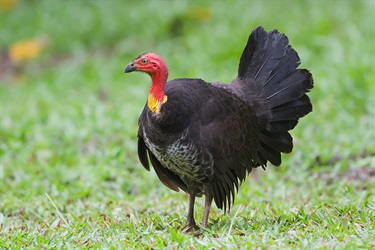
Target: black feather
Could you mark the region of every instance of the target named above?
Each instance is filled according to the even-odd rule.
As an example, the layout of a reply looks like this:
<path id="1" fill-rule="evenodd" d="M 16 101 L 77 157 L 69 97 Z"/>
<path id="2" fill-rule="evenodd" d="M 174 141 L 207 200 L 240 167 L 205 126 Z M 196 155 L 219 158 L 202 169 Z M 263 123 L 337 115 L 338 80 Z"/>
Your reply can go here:
<path id="1" fill-rule="evenodd" d="M 300 60 L 297 53 L 296 52 L 289 44 L 286 49 L 285 54 L 277 63 L 277 64 L 272 71 L 268 79 L 264 82 L 263 86 L 267 85 L 277 85 L 279 82 L 285 78 L 292 72 L 300 65 Z"/>
<path id="2" fill-rule="evenodd" d="M 220 187 L 220 186 L 217 182 L 213 182 L 212 186 L 213 188 L 213 195 L 216 206 L 220 209 L 223 209 L 223 200 L 222 193 Z"/>
<path id="3" fill-rule="evenodd" d="M 179 188 L 180 188 L 185 191 L 187 191 L 187 187 L 186 186 L 180 178 L 180 177 L 164 167 L 162 165 L 157 159 L 150 151 L 149 153 L 150 159 L 156 173 L 159 179 L 164 185 L 173 190 L 177 192 L 179 192 Z"/>
<path id="4" fill-rule="evenodd" d="M 142 138 L 138 136 L 138 157 L 140 161 L 144 168 L 148 171 L 150 171 L 150 169 L 148 159 L 147 152 L 147 148 L 145 144 L 143 139 Z"/>
<path id="5" fill-rule="evenodd" d="M 307 95 L 303 95 L 300 99 L 285 103 L 272 109 L 272 121 L 294 120 L 297 120 L 312 111 L 312 106 Z"/>
<path id="6" fill-rule="evenodd" d="M 289 153 L 291 152 L 293 147 L 293 143 L 292 138 L 288 132 L 280 133 L 272 133 L 266 130 L 261 133 L 260 136 L 261 141 L 266 145 L 271 148 L 278 152 Z"/>
<path id="7" fill-rule="evenodd" d="M 274 165 L 276 166 L 280 166 L 281 162 L 281 157 L 280 153 L 274 150 L 265 144 L 263 143 L 261 143 L 261 147 L 259 148 L 259 152 L 262 156 L 265 160 L 266 159 Z"/>
<path id="8" fill-rule="evenodd" d="M 291 121 L 285 120 L 287 121 L 273 121 L 269 122 L 269 123 L 266 128 L 267 128 L 268 131 L 276 133 L 284 132 L 288 131 L 292 129 L 297 125 L 298 121 L 299 120 L 289 120 Z"/>
<path id="9" fill-rule="evenodd" d="M 311 74 L 306 70 L 297 70 L 278 84 L 275 84 L 264 89 L 264 95 L 267 96 L 267 100 L 271 103 L 271 107 L 275 107 L 287 102 L 298 99 L 302 96 L 312 88 Z"/>
<path id="10" fill-rule="evenodd" d="M 259 157 L 258 163 L 263 166 L 267 160 L 276 165 L 281 165 L 280 151 L 286 153 L 291 152 L 293 147 L 291 135 L 286 132 L 295 127 L 299 119 L 313 110 L 309 99 L 306 94 L 313 86 L 312 74 L 308 70 L 296 68 L 300 65 L 300 60 L 298 54 L 289 44 L 288 38 L 284 35 L 279 33 L 275 30 L 267 33 L 262 27 L 258 27 L 251 34 L 240 61 L 237 80 L 233 80 L 233 85 L 241 89 L 243 96 L 253 108 L 259 119 L 262 129 L 259 135 L 261 142 L 258 152 Z"/>

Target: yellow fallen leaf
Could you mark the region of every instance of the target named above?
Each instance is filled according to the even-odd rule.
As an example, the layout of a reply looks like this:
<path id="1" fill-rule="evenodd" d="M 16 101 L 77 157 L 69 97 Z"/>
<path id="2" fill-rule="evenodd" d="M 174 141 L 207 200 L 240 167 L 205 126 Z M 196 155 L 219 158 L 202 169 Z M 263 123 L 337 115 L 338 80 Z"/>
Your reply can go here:
<path id="1" fill-rule="evenodd" d="M 47 45 L 47 40 L 45 39 L 32 39 L 28 40 L 20 41 L 14 44 L 10 47 L 9 54 L 12 61 L 16 63 L 28 60 L 37 57 L 40 53 L 43 48 Z"/>
<path id="2" fill-rule="evenodd" d="M 191 7 L 193 8 L 189 9 L 189 14 L 188 12 L 189 17 L 195 20 L 202 21 L 208 21 L 211 17 L 212 16 L 210 10 L 208 8 L 200 7 Z"/>
<path id="3" fill-rule="evenodd" d="M 18 0 L 0 0 L 0 10 L 9 10 L 15 7 L 18 2 Z"/>

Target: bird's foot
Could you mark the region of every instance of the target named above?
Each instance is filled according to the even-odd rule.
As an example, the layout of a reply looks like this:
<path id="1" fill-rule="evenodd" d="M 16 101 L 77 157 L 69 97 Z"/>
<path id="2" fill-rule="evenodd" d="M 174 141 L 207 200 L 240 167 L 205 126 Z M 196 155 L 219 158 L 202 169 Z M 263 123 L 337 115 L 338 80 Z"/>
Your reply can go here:
<path id="1" fill-rule="evenodd" d="M 183 232 L 187 233 L 194 232 L 200 229 L 199 228 L 195 223 L 186 223 L 184 227 L 182 229 Z"/>
<path id="2" fill-rule="evenodd" d="M 200 237 L 202 234 L 200 227 L 195 224 L 191 225 L 190 224 L 186 224 L 182 229 L 183 232 L 187 234 L 193 234 L 195 238 L 196 237 Z"/>

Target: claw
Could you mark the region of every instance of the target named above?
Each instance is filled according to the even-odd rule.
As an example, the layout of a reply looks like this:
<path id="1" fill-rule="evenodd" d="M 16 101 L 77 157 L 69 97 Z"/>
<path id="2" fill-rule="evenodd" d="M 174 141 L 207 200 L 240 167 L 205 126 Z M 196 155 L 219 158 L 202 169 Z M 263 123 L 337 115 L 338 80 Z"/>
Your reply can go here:
<path id="1" fill-rule="evenodd" d="M 185 233 L 189 233 L 199 231 L 199 227 L 195 224 L 191 225 L 192 224 L 185 224 L 185 225 L 182 229 L 183 232 Z"/>

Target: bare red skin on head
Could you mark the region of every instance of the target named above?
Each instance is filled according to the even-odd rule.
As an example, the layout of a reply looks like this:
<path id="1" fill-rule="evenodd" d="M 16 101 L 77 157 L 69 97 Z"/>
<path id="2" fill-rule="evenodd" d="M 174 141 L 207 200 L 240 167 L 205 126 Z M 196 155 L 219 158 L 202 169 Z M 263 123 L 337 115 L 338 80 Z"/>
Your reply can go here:
<path id="1" fill-rule="evenodd" d="M 152 82 L 150 89 L 150 94 L 158 101 L 162 102 L 164 99 L 164 89 L 168 76 L 168 69 L 166 64 L 164 60 L 158 55 L 154 53 L 150 52 L 151 53 L 146 53 L 140 56 L 134 60 L 134 65 L 138 67 L 137 71 L 144 72 L 150 75 Z"/>

